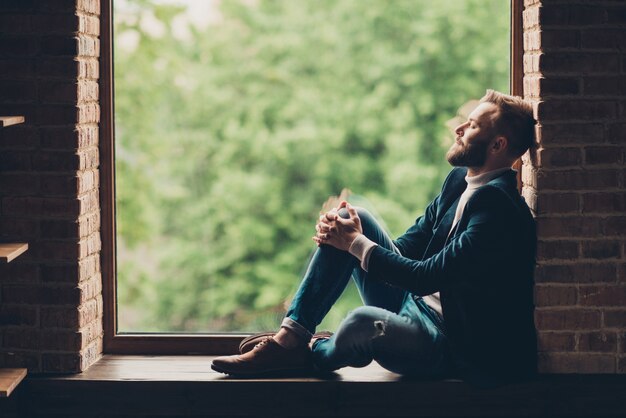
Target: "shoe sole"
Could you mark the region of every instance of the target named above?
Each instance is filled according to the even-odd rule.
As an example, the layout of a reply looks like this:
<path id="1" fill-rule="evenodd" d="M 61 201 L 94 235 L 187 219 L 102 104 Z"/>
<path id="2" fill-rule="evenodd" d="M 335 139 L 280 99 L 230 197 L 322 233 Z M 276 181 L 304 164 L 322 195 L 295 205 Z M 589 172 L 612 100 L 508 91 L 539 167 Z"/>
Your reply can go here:
<path id="1" fill-rule="evenodd" d="M 277 333 L 273 332 L 268 332 L 264 333 L 257 334 L 244 338 L 239 345 L 239 353 L 244 354 L 250 351 L 257 343 L 251 343 L 255 340 L 259 340 L 258 342 L 269 336 L 273 336 Z M 321 331 L 312 335 L 312 339 L 329 338 L 334 334 L 328 331 Z"/>

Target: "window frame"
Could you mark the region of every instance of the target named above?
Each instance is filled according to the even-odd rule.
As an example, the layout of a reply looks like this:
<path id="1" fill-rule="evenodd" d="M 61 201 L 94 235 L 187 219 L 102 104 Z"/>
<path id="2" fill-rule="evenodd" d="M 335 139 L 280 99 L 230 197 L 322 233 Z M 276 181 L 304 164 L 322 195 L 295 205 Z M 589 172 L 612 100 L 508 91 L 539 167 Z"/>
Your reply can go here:
<path id="1" fill-rule="evenodd" d="M 117 334 L 116 256 L 115 171 L 115 151 L 113 53 L 113 0 L 101 0 L 101 22 L 100 93 L 101 121 L 100 126 L 100 170 L 101 238 L 102 242 L 101 257 L 101 267 L 103 286 L 103 302 L 104 354 L 194 354 L 215 355 L 235 353 L 239 343 L 246 334 L 175 334 L 157 333 Z M 510 0 L 511 13 L 510 94 L 523 96 L 523 23 L 522 18 L 523 0 Z M 518 171 L 518 184 L 521 190 L 521 159 L 514 166 Z"/>

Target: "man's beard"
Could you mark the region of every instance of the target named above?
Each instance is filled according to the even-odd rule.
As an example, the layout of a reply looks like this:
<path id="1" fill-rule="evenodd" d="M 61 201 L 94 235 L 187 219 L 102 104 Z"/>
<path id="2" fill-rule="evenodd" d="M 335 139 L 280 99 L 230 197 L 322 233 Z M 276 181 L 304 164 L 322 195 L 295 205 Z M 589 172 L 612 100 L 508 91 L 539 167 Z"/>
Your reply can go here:
<path id="1" fill-rule="evenodd" d="M 446 159 L 452 166 L 465 167 L 482 167 L 485 163 L 487 154 L 487 150 L 491 141 L 491 138 L 486 138 L 478 142 L 474 142 L 470 144 L 462 145 L 456 142 L 451 146 L 446 155 Z"/>

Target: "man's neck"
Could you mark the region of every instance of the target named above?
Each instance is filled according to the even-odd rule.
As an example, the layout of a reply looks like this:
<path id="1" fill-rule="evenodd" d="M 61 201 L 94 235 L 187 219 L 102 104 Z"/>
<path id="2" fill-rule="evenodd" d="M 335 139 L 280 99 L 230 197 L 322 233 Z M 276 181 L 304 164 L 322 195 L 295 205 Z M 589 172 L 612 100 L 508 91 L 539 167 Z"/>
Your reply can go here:
<path id="1" fill-rule="evenodd" d="M 490 166 L 472 167 L 468 167 L 467 175 L 468 177 L 472 177 L 486 173 L 492 171 L 507 168 L 511 168 L 511 166 L 509 165 L 498 165 L 496 166 Z"/>

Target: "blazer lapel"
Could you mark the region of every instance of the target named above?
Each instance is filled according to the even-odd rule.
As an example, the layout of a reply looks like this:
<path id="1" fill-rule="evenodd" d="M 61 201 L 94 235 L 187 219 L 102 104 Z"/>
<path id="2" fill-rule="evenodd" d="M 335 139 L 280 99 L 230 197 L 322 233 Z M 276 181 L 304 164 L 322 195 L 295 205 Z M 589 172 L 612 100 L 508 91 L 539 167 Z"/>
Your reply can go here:
<path id="1" fill-rule="evenodd" d="M 437 252 L 441 250 L 444 246 L 451 228 L 460 198 L 460 194 L 452 203 L 446 211 L 434 232 L 432 237 L 426 250 L 423 259 L 427 259 Z"/>

